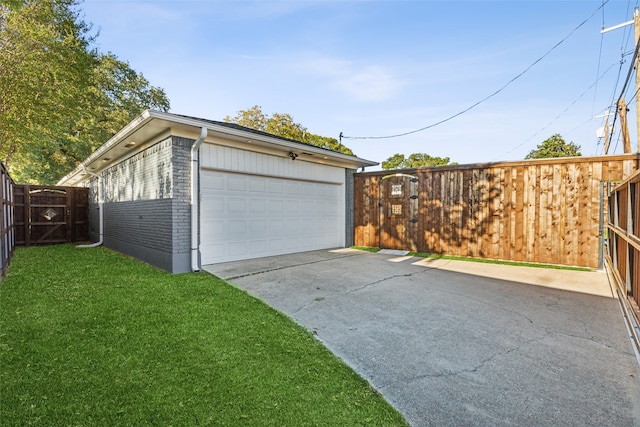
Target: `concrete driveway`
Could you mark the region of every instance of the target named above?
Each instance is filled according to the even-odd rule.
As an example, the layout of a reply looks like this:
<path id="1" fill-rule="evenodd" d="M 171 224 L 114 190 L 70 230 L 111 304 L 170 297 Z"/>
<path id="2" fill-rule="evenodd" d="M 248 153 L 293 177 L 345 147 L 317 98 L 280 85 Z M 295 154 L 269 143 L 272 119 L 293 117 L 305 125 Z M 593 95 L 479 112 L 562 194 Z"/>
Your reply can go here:
<path id="1" fill-rule="evenodd" d="M 604 272 L 578 272 L 426 259 L 342 249 L 306 253 L 206 266 L 205 270 L 232 283 L 287 314 L 314 334 L 333 352 L 364 377 L 415 426 L 515 425 L 522 426 L 640 426 L 640 369 L 624 323 L 618 301 L 614 299 Z"/>

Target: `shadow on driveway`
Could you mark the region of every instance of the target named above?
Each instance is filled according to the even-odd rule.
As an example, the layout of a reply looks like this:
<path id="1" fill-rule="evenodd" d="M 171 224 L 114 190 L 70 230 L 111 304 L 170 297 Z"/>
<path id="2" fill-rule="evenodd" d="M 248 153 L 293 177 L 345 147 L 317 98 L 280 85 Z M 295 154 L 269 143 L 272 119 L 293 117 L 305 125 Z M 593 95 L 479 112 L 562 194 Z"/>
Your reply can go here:
<path id="1" fill-rule="evenodd" d="M 605 274 L 601 272 L 580 272 L 404 257 L 342 249 L 333 251 L 321 251 L 206 266 L 205 270 L 232 283 L 287 314 L 314 334 L 332 351 L 366 379 L 415 426 L 477 425 L 640 426 L 640 369 L 624 324 L 617 300 L 613 298 Z"/>

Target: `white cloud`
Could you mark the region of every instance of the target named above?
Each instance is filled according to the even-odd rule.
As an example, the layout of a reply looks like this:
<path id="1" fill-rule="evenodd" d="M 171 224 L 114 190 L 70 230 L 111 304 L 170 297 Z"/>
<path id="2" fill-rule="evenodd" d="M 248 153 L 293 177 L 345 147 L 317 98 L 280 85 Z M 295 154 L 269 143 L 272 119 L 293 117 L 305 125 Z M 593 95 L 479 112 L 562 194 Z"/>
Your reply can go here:
<path id="1" fill-rule="evenodd" d="M 351 61 L 322 57 L 307 60 L 298 64 L 300 69 L 325 80 L 327 86 L 359 101 L 382 101 L 391 99 L 399 93 L 405 85 L 404 81 L 396 76 L 391 70 L 379 65 L 368 65 L 362 66 Z"/>

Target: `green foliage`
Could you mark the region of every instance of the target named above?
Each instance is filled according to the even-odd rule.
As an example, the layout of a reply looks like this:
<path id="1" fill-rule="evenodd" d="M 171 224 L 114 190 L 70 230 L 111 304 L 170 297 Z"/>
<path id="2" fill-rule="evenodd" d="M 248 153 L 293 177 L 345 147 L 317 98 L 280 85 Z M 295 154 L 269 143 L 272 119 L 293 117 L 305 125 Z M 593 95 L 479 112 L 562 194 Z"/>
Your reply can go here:
<path id="1" fill-rule="evenodd" d="M 0 156 L 17 182 L 52 184 L 69 171 L 134 117 L 148 107 L 168 111 L 169 102 L 162 89 L 151 87 L 144 77 L 132 70 L 126 62 L 119 61 L 113 54 L 102 55 L 90 47 L 96 38 L 90 34 L 91 26 L 80 18 L 76 0 L 43 0 L 5 3 L 0 5 Z"/>
<path id="2" fill-rule="evenodd" d="M 341 144 L 337 139 L 309 133 L 306 128 L 299 123 L 296 123 L 290 114 L 275 113 L 271 116 L 265 115 L 260 106 L 255 105 L 246 110 L 239 110 L 235 117 L 226 116 L 223 120 L 229 123 L 233 123 L 270 134 L 315 146 L 350 155 L 355 155 L 349 148 Z"/>
<path id="3" fill-rule="evenodd" d="M 580 151 L 581 147 L 571 142 L 567 143 L 560 134 L 554 134 L 540 144 L 525 157 L 525 159 L 539 159 L 548 158 L 571 157 L 580 156 L 582 155 Z"/>
<path id="4" fill-rule="evenodd" d="M 407 158 L 402 154 L 397 153 L 381 163 L 381 165 L 383 170 L 399 169 L 409 169 L 434 166 L 441 166 L 457 164 L 458 163 L 450 163 L 450 157 L 433 157 L 425 153 L 413 153 Z"/>
<path id="5" fill-rule="evenodd" d="M 327 350 L 309 333 L 286 316 L 240 290 L 206 273 L 169 274 L 104 248 L 84 249 L 63 245 L 59 246 L 20 248 L 16 251 L 8 275 L 0 285 L 0 419 L 3 426 L 43 425 L 54 426 L 358 426 L 366 425 L 406 426 L 402 418 L 372 387 Z"/>

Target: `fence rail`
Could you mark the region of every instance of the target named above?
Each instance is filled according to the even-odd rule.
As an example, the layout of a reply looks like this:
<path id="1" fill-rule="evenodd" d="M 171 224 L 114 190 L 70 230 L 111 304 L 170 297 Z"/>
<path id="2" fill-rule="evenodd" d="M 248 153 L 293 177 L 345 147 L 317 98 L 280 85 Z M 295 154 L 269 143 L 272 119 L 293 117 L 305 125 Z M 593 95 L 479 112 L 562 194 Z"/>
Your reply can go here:
<path id="1" fill-rule="evenodd" d="M 4 164 L 0 163 L 0 193 L 1 213 L 2 217 L 0 220 L 0 274 L 3 278 L 7 273 L 10 262 L 12 258 L 15 246 L 15 224 L 14 195 L 14 183 Z"/>
<path id="2" fill-rule="evenodd" d="M 354 239 L 356 245 L 409 250 L 451 255 L 489 258 L 527 262 L 559 264 L 597 268 L 599 264 L 602 206 L 602 181 L 625 179 L 639 168 L 640 154 L 614 156 L 583 157 L 440 167 L 406 170 L 401 173 L 379 172 L 355 174 Z"/>
<path id="3" fill-rule="evenodd" d="M 636 343 L 640 343 L 640 330 L 638 326 L 640 322 L 640 183 L 640 170 L 637 173 L 610 189 L 608 198 L 609 204 L 609 218 L 607 222 L 608 237 L 607 242 L 606 261 L 617 289 L 619 298 L 622 303 L 625 314 Z"/>

